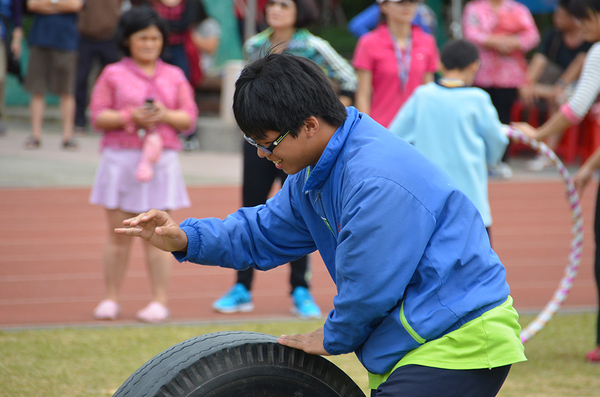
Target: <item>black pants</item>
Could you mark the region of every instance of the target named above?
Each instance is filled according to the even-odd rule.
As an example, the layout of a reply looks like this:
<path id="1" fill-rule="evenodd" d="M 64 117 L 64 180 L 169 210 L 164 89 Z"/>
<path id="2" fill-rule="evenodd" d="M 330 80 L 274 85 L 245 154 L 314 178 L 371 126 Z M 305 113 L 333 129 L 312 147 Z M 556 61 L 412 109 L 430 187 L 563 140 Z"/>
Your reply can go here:
<path id="1" fill-rule="evenodd" d="M 371 397 L 396 397 L 400 396 L 421 397 L 491 397 L 496 396 L 503 384 L 510 370 L 511 365 L 490 369 L 460 370 L 450 370 L 414 365 L 406 365 L 393 371 L 387 380 L 376 390 L 372 390 Z"/>
<path id="2" fill-rule="evenodd" d="M 103 69 L 107 64 L 117 62 L 120 58 L 120 53 L 114 40 L 96 41 L 80 36 L 78 51 L 75 94 L 76 107 L 75 118 L 75 126 L 80 127 L 85 127 L 87 123 L 85 112 L 87 107 L 88 93 L 88 78 L 91 71 L 94 60 L 97 56 Z"/>
<path id="3" fill-rule="evenodd" d="M 276 168 L 272 162 L 264 158 L 260 158 L 257 154 L 257 149 L 243 141 L 243 185 L 242 198 L 244 207 L 251 207 L 265 203 L 275 180 L 280 180 L 282 184 L 287 176 L 283 171 Z M 306 277 L 309 257 L 305 256 L 290 263 L 291 267 L 290 279 L 291 291 L 298 286 L 308 288 Z M 253 278 L 254 268 L 251 267 L 246 270 L 237 272 L 237 282 L 242 284 L 250 291 Z"/>
<path id="4" fill-rule="evenodd" d="M 596 344 L 600 347 L 600 184 L 598 190 L 596 201 L 595 215 L 594 226 L 595 250 L 595 265 L 594 265 L 596 285 L 597 286 L 598 300 L 599 305 L 598 310 L 597 323 Z"/>
<path id="5" fill-rule="evenodd" d="M 493 106 L 497 109 L 499 119 L 502 124 L 510 124 L 511 120 L 510 116 L 510 112 L 513 105 L 518 96 L 518 90 L 515 88 L 505 88 L 481 87 L 490 95 Z M 507 160 L 507 153 L 509 153 L 509 148 L 511 144 L 510 142 L 501 161 Z"/>

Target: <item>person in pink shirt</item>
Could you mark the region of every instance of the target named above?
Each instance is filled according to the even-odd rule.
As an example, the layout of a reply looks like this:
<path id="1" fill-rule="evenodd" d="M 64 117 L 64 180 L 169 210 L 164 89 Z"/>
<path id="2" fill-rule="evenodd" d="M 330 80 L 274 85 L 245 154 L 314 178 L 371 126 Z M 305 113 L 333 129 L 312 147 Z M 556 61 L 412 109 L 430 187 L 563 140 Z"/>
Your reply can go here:
<path id="1" fill-rule="evenodd" d="M 133 7 L 121 16 L 117 33 L 118 44 L 125 55 L 121 61 L 107 66 L 102 72 L 95 85 L 90 102 L 91 119 L 95 129 L 104 132 L 100 143 L 102 155 L 89 202 L 106 208 L 109 233 L 103 256 L 106 290 L 106 295 L 93 312 L 96 319 L 116 319 L 121 311 L 118 302 L 120 288 L 125 277 L 131 240 L 115 235 L 112 230 L 122 225 L 122 220 L 142 211 L 157 207 L 168 211 L 191 206 L 176 153 L 183 147 L 177 133 L 193 131 L 198 114 L 193 91 L 182 70 L 159 60 L 167 30 L 166 24 L 150 7 Z M 139 320 L 152 323 L 163 322 L 170 316 L 167 306 L 167 290 L 173 257 L 145 243 L 145 250 L 153 297 L 151 303 L 136 314 Z M 143 154 L 149 135 L 160 136 L 160 145 L 154 145 L 154 153 Z M 141 161 L 150 161 L 150 175 L 140 178 L 138 167 Z M 147 99 L 152 99 L 152 106 L 146 105 Z"/>
<path id="2" fill-rule="evenodd" d="M 483 89 L 489 93 L 498 112 L 500 120 L 503 124 L 510 124 L 510 109 L 518 94 L 517 89 L 527 83 L 527 62 L 525 56 L 527 52 L 535 48 L 540 40 L 540 35 L 530 12 L 526 6 L 513 0 L 473 0 L 466 4 L 463 14 L 463 28 L 464 38 L 474 43 L 480 51 L 481 67 L 474 81 L 474 85 Z"/>
<path id="3" fill-rule="evenodd" d="M 381 13 L 385 17 L 385 21 L 372 31 L 364 35 L 359 39 L 354 53 L 353 64 L 357 71 L 359 83 L 355 96 L 355 105 L 358 110 L 368 114 L 385 128 L 389 125 L 400 108 L 412 93 L 417 86 L 434 81 L 434 73 L 438 70 L 439 60 L 439 52 L 434 38 L 412 23 L 419 1 L 415 0 L 377 0 Z"/>

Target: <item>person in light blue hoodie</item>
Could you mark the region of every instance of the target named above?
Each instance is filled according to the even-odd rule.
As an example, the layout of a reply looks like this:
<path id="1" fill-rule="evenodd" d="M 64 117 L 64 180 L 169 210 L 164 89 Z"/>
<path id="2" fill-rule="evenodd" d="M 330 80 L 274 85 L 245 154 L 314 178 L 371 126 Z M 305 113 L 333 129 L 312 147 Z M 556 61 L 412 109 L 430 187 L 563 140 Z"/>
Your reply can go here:
<path id="1" fill-rule="evenodd" d="M 491 233 L 492 218 L 488 197 L 488 166 L 493 167 L 499 163 L 508 143 L 508 139 L 489 96 L 484 90 L 471 86 L 480 65 L 478 50 L 475 45 L 465 40 L 457 40 L 446 44 L 441 53 L 443 77 L 436 83 L 431 83 L 418 87 L 406 103 L 399 111 L 389 127 L 390 131 L 413 145 L 428 158 L 442 168 L 475 205 L 480 212 L 487 230 Z"/>
<path id="2" fill-rule="evenodd" d="M 492 249 L 479 211 L 445 173 L 410 145 L 353 107 L 344 108 L 322 70 L 312 60 L 287 54 L 271 54 L 246 66 L 236 83 L 233 111 L 245 138 L 265 158 L 289 175 L 280 191 L 263 205 L 243 208 L 223 219 L 187 219 L 179 225 L 165 212 L 153 210 L 126 220 L 116 234 L 140 237 L 182 261 L 239 269 L 253 266 L 259 270 L 271 269 L 318 250 L 337 288 L 334 305 L 322 328 L 305 334 L 280 336 L 278 343 L 312 354 L 335 355 L 354 352 L 368 371 L 372 396 L 496 396 L 514 363 L 526 360 L 519 336 L 520 328 L 506 279 L 506 270 Z"/>

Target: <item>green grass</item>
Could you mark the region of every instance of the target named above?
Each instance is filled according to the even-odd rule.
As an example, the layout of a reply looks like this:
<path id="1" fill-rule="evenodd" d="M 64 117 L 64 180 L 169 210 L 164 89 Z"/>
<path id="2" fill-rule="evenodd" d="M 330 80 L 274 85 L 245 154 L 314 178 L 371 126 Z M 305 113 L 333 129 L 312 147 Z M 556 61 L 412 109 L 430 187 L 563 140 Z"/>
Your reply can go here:
<path id="1" fill-rule="evenodd" d="M 197 335 L 226 330 L 241 330 L 259 332 L 276 335 L 309 332 L 322 325 L 320 321 L 284 321 L 264 323 L 238 323 L 192 326 L 180 325 L 121 327 L 72 328 L 0 331 L 0 396 L 111 396 L 126 378 L 145 362 L 168 347 Z M 591 313 L 559 314 L 537 335 L 525 345 L 529 362 L 515 365 L 500 394 L 501 397 L 520 396 L 595 396 L 600 394 L 600 366 L 586 364 L 583 359 L 587 350 L 593 347 L 595 316 Z M 366 391 L 367 380 L 365 372 L 353 354 L 329 358 L 340 367 Z M 523 315 L 521 323 L 526 324 L 533 318 Z"/>

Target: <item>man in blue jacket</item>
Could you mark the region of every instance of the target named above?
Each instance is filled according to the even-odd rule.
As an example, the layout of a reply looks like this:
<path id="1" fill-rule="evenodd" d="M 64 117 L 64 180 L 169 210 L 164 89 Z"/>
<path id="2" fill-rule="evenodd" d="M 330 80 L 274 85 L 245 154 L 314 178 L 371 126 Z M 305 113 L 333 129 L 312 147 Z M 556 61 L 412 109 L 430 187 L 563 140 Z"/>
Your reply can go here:
<path id="1" fill-rule="evenodd" d="M 280 337 L 279 343 L 313 354 L 334 355 L 355 352 L 369 373 L 370 386 L 375 396 L 495 396 L 509 373 L 510 364 L 526 360 L 519 336 L 520 328 L 507 283 L 505 269 L 492 248 L 478 210 L 441 170 L 408 144 L 354 108 L 344 108 L 322 71 L 309 59 L 273 53 L 247 66 L 236 83 L 233 108 L 236 119 L 248 142 L 258 148 L 256 152 L 290 175 L 279 193 L 264 205 L 241 209 L 224 219 L 187 219 L 179 226 L 164 212 L 153 210 L 128 220 L 115 233 L 141 237 L 157 247 L 172 252 L 178 260 L 241 269 L 251 266 L 261 270 L 274 268 L 318 249 L 337 288 L 334 306 L 322 328 L 307 334 Z"/>

